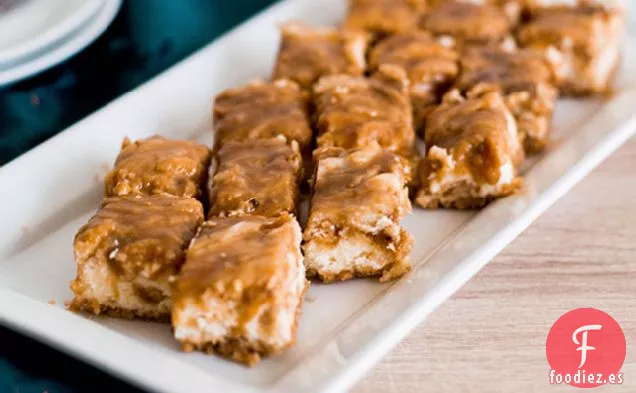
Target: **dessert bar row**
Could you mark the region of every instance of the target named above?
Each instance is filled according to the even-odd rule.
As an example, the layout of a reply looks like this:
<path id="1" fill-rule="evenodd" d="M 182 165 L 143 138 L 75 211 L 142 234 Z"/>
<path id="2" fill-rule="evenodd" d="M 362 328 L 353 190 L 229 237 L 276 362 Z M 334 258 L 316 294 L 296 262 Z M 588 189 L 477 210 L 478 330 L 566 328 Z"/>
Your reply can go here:
<path id="1" fill-rule="evenodd" d="M 301 149 L 306 168 L 313 168 L 310 178 L 311 191 L 309 218 L 304 233 L 304 256 L 308 275 L 327 281 L 341 280 L 357 276 L 378 276 L 387 279 L 397 277 L 408 270 L 408 256 L 412 244 L 411 236 L 399 226 L 399 220 L 411 210 L 406 183 L 411 179 L 411 164 L 417 160 L 407 81 L 401 68 L 382 67 L 370 78 L 335 75 L 324 77 L 317 83 L 311 95 L 290 80 L 279 79 L 270 83 L 257 82 L 223 92 L 216 98 L 214 108 L 214 125 L 221 156 L 231 135 L 249 134 L 251 138 L 270 138 L 274 136 L 306 141 Z M 312 155 L 312 125 L 309 119 L 309 107 L 315 108 L 313 126 L 317 130 L 316 147 Z M 271 178 L 263 187 L 277 180 Z M 285 200 L 278 196 L 276 204 Z M 258 168 L 253 171 L 260 178 Z M 248 146 L 245 157 L 251 153 Z"/>
<path id="2" fill-rule="evenodd" d="M 292 83 L 253 83 L 241 89 L 226 91 L 217 97 L 214 113 L 216 138 L 209 183 L 209 215 L 204 224 L 202 203 L 191 197 L 204 198 L 205 168 L 210 160 L 207 148 L 198 144 L 155 137 L 132 143 L 126 139 L 112 171 L 106 177 L 106 198 L 97 214 L 79 232 L 74 243 L 78 272 L 72 286 L 75 296 L 73 308 L 119 316 L 161 319 L 171 316 L 176 337 L 185 347 L 212 351 L 248 363 L 293 343 L 297 312 L 306 286 L 300 228 L 293 215 L 297 209 L 299 183 L 303 170 L 301 150 L 307 151 L 311 137 L 306 94 Z M 306 234 L 306 255 L 313 255 L 316 263 L 307 265 L 308 272 L 327 281 L 358 275 L 381 275 L 388 279 L 407 272 L 411 238 L 397 223 L 410 208 L 406 186 L 410 168 L 406 161 L 374 144 L 351 150 L 329 145 L 317 151 L 314 198 Z M 408 99 L 403 89 L 392 90 L 391 81 L 378 80 L 374 90 L 363 84 L 360 96 L 372 90 L 376 102 L 383 94 L 396 95 L 392 110 L 402 114 L 404 130 L 410 130 Z M 320 265 L 323 252 L 342 253 L 344 267 Z M 351 261 L 346 253 L 351 246 L 363 250 Z"/>
<path id="3" fill-rule="evenodd" d="M 300 183 L 304 176 L 304 160 L 310 152 L 312 133 L 309 121 L 307 96 L 295 84 L 277 80 L 272 86 L 254 82 L 241 91 L 226 91 L 217 96 L 213 114 L 215 133 L 213 164 L 210 169 L 209 196 L 210 205 L 209 220 L 204 223 L 189 249 L 184 266 L 175 284 L 172 320 L 175 337 L 186 350 L 196 349 L 218 354 L 251 365 L 263 356 L 278 352 L 294 344 L 302 300 L 309 284 L 301 251 L 302 232 L 297 219 Z M 273 96 L 271 87 L 279 94 Z"/>
<path id="4" fill-rule="evenodd" d="M 282 27 L 282 41 L 272 77 L 295 81 L 313 96 L 318 147 L 328 145 L 351 149 L 377 142 L 383 148 L 408 160 L 414 170 L 409 185 L 417 190 L 416 201 L 423 207 L 477 208 L 495 198 L 509 195 L 521 185 L 517 170 L 525 155 L 541 151 L 548 143 L 554 106 L 558 94 L 587 94 L 607 92 L 619 63 L 623 20 L 622 9 L 613 3 L 584 1 L 578 3 L 553 1 L 511 1 L 473 2 L 469 1 L 351 0 L 347 17 L 342 28 L 312 28 L 294 22 Z M 411 152 L 414 145 L 411 127 L 426 141 L 426 151 L 421 162 Z M 412 115 L 409 126 L 398 102 L 408 90 Z M 510 17 L 512 9 L 518 9 L 517 17 Z"/>
<path id="5" fill-rule="evenodd" d="M 522 47 L 543 55 L 551 67 L 557 87 L 565 94 L 586 94 L 606 91 L 619 59 L 623 25 L 623 9 L 614 1 L 580 1 L 578 6 L 572 6 L 573 1 L 553 1 L 494 0 L 490 1 L 448 0 L 432 1 L 418 0 L 350 0 L 347 18 L 341 28 L 314 29 L 295 23 L 283 27 L 281 48 L 273 79 L 285 78 L 293 80 L 305 88 L 310 88 L 322 75 L 343 73 L 358 76 L 382 63 L 396 63 L 409 69 L 413 85 L 426 84 L 433 88 L 452 83 L 460 67 L 458 55 L 468 46 L 496 46 L 514 40 Z M 510 18 L 511 9 L 519 10 L 530 9 L 523 18 Z M 369 46 L 377 46 L 369 52 L 368 63 L 365 53 Z"/>
<path id="6" fill-rule="evenodd" d="M 494 0 L 486 2 L 425 0 L 351 0 L 344 28 L 312 28 L 295 23 L 283 27 L 281 45 L 271 82 L 257 82 L 224 91 L 215 98 L 213 114 L 215 136 L 213 152 L 201 144 L 155 137 L 135 142 L 125 140 L 113 169 L 105 178 L 105 198 L 99 210 L 77 234 L 74 245 L 78 271 L 72 286 L 75 297 L 72 308 L 119 316 L 172 320 L 175 337 L 187 348 L 213 352 L 248 364 L 293 344 L 307 276 L 329 281 L 371 276 L 392 280 L 408 271 L 412 238 L 398 222 L 411 210 L 409 191 L 421 207 L 479 208 L 495 198 L 512 194 L 522 183 L 516 172 L 525 155 L 541 150 L 547 144 L 556 94 L 585 94 L 606 91 L 618 60 L 622 17 L 620 8 L 601 6 L 582 0 L 578 7 L 552 6 L 559 1 Z M 301 186 L 308 181 L 311 190 L 309 216 L 303 233 L 297 220 Z M 427 149 L 421 159 L 416 149 L 416 133 L 423 138 Z"/>
<path id="7" fill-rule="evenodd" d="M 307 284 L 300 246 L 302 238 L 300 227 L 294 216 L 297 207 L 302 166 L 298 142 L 281 136 L 261 139 L 239 138 L 235 135 L 219 143 L 210 167 L 209 192 L 203 192 L 210 160 L 209 148 L 195 143 L 155 137 L 135 142 L 125 141 L 113 169 L 106 177 L 106 196 L 99 210 L 77 234 L 74 245 L 77 275 L 71 286 L 74 293 L 73 309 L 129 318 L 172 320 L 175 336 L 186 349 L 200 349 L 251 364 L 264 355 L 280 351 L 294 342 L 299 310 Z M 205 222 L 203 204 L 193 197 L 203 198 L 208 193 L 211 209 Z"/>

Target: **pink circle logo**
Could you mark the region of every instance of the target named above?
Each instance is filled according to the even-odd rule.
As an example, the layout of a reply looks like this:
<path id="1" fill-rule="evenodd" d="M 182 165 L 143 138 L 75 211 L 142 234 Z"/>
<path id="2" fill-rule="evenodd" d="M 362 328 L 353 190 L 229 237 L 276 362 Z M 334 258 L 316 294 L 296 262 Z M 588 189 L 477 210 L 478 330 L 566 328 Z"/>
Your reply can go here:
<path id="1" fill-rule="evenodd" d="M 575 387 L 584 388 L 591 388 L 607 384 L 623 384 L 623 375 L 620 371 L 626 356 L 626 343 L 624 333 L 616 320 L 606 313 L 600 310 L 592 308 L 580 308 L 568 312 L 559 318 L 550 329 L 546 343 L 546 353 L 548 362 L 550 366 L 549 380 L 550 384 L 568 384 Z"/>

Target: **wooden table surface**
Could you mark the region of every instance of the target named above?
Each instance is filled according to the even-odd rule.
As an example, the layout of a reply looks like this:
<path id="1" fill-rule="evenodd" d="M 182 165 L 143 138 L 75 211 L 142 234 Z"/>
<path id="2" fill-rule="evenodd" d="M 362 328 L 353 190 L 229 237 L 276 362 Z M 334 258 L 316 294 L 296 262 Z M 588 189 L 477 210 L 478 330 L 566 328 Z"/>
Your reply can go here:
<path id="1" fill-rule="evenodd" d="M 550 385 L 548 381 L 549 368 L 545 354 L 545 341 L 551 325 L 565 312 L 579 307 L 594 307 L 609 313 L 621 324 L 627 340 L 627 356 L 623 369 L 625 384 L 596 388 L 594 392 L 636 392 L 636 254 L 636 137 L 632 139 L 546 212 L 463 288 L 438 309 L 354 388 L 353 392 L 518 392 L 573 392 L 581 390 L 565 385 Z"/>

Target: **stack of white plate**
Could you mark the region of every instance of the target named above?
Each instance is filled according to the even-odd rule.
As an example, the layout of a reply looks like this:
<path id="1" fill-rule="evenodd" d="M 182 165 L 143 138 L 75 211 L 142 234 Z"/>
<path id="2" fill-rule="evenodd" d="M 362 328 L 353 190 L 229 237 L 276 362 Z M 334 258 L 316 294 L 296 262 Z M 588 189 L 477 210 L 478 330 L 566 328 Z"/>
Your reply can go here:
<path id="1" fill-rule="evenodd" d="M 18 0 L 6 9 L 0 9 L 0 86 L 15 82 L 40 72 L 62 62 L 86 47 L 101 35 L 114 18 L 121 5 L 121 0 Z"/>

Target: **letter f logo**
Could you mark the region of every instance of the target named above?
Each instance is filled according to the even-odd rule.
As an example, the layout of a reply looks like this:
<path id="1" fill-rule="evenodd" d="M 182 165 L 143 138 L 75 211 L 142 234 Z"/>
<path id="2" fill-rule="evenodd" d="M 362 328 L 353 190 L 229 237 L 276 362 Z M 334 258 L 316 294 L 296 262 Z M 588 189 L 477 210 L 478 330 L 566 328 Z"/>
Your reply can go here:
<path id="1" fill-rule="evenodd" d="M 587 345 L 588 341 L 588 331 L 593 330 L 600 330 L 602 327 L 602 325 L 585 325 L 575 330 L 572 336 L 572 339 L 574 343 L 581 346 L 576 349 L 577 351 L 581 351 L 581 362 L 578 368 L 580 369 L 586 362 L 587 350 L 595 350 L 596 348 Z M 577 335 L 582 332 L 582 338 L 580 343 L 577 336 Z"/>

